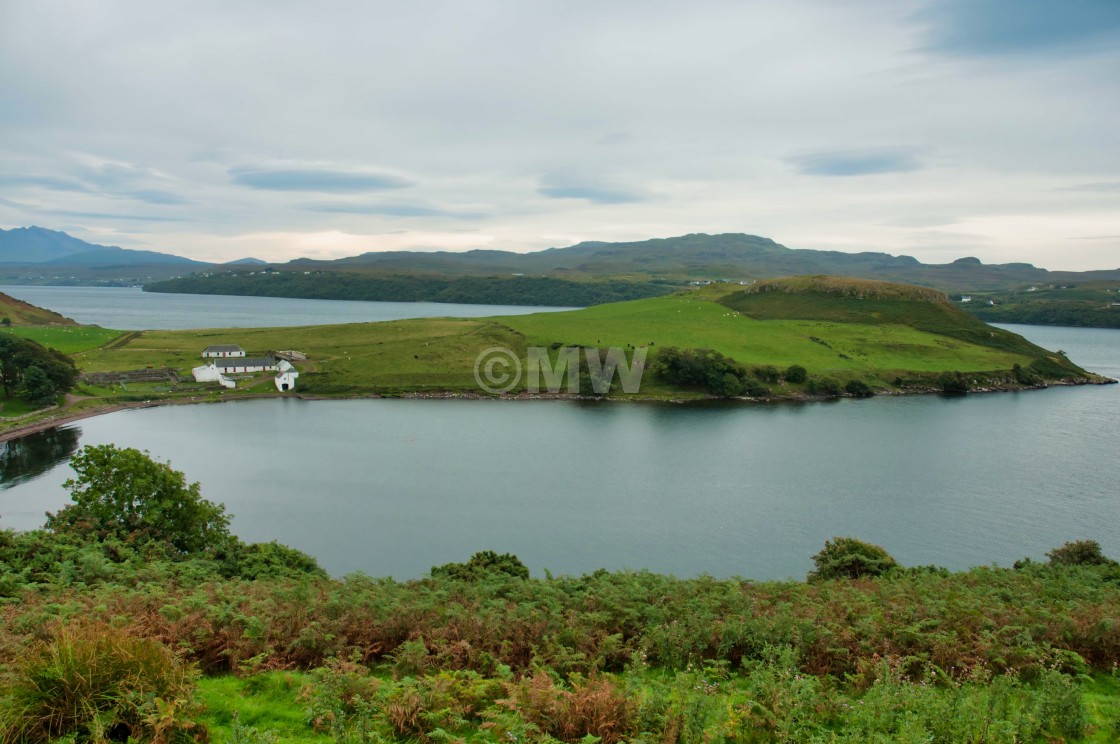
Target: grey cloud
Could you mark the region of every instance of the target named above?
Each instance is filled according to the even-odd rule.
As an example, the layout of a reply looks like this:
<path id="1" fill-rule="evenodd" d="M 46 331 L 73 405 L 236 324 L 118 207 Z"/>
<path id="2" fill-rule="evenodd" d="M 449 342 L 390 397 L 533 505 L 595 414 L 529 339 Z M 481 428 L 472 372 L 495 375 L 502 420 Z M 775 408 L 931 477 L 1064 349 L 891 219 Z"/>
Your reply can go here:
<path id="1" fill-rule="evenodd" d="M 480 212 L 463 212 L 421 205 L 409 204 L 367 204 L 343 202 L 324 202 L 308 204 L 304 208 L 310 211 L 325 213 L 365 215 L 378 215 L 394 217 L 439 217 L 465 220 L 486 218 L 487 214 Z"/>
<path id="2" fill-rule="evenodd" d="M 256 189 L 282 191 L 308 191 L 334 193 L 353 193 L 406 188 L 415 185 L 411 180 L 387 174 L 324 169 L 300 168 L 278 169 L 234 168 L 229 171 L 231 177 L 238 184 Z"/>
<path id="3" fill-rule="evenodd" d="M 926 50 L 953 54 L 996 55 L 1055 51 L 1088 52 L 1113 47 L 1120 36 L 1120 1 L 1107 0 L 936 0 L 915 15 L 912 19 L 925 27 Z"/>
<path id="4" fill-rule="evenodd" d="M 152 204 L 163 205 L 179 205 L 191 203 L 190 201 L 175 193 L 163 190 L 155 189 L 143 189 L 140 190 L 122 193 L 120 196 Z"/>
<path id="5" fill-rule="evenodd" d="M 24 186 L 37 187 L 56 191 L 79 192 L 85 192 L 89 190 L 86 186 L 74 180 L 47 176 L 25 175 L 8 175 L 0 174 L 0 186 Z"/>
<path id="6" fill-rule="evenodd" d="M 570 199 L 583 200 L 596 204 L 608 205 L 644 202 L 649 200 L 649 196 L 640 190 L 623 188 L 607 183 L 600 183 L 596 178 L 551 174 L 542 177 L 537 190 L 542 195 L 556 199 Z"/>
<path id="7" fill-rule="evenodd" d="M 920 169 L 922 166 L 914 151 L 902 149 L 865 149 L 863 150 L 844 150 L 820 151 L 791 157 L 785 160 L 803 174 L 825 176 L 853 176 L 912 171 Z"/>
<path id="8" fill-rule="evenodd" d="M 47 213 L 65 217 L 115 221 L 162 222 L 183 222 L 188 220 L 184 218 L 162 215 L 146 215 L 89 211 L 57 210 L 47 210 Z"/>

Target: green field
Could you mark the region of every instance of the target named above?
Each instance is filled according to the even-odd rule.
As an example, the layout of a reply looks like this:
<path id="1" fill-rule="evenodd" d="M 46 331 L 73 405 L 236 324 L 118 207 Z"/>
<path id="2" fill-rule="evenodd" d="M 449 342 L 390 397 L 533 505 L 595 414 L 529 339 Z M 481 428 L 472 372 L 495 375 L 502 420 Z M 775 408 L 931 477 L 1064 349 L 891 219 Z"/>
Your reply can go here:
<path id="1" fill-rule="evenodd" d="M 542 314 L 494 319 L 523 333 L 530 345 L 548 345 L 555 342 L 585 346 L 670 346 L 714 349 L 744 364 L 786 366 L 798 363 L 813 372 L 844 375 L 861 374 L 882 375 L 902 371 L 940 372 L 946 370 L 977 371 L 1008 369 L 1017 363 L 1030 364 L 1028 357 L 953 339 L 899 324 L 878 325 L 809 320 L 759 320 L 715 302 L 686 295 L 599 306 L 574 312 Z"/>
<path id="2" fill-rule="evenodd" d="M 73 354 L 90 350 L 101 346 L 122 335 L 121 331 L 106 329 L 95 326 L 78 326 L 23 326 L 4 329 L 5 332 L 31 339 L 49 348 L 54 348 L 66 354 Z"/>

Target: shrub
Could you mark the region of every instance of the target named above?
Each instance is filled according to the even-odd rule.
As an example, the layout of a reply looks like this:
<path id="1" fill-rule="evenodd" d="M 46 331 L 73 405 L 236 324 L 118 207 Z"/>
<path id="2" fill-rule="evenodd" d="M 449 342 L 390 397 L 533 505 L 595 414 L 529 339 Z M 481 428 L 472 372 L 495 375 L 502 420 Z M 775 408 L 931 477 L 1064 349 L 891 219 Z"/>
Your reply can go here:
<path id="1" fill-rule="evenodd" d="M 680 349 L 673 347 L 666 347 L 658 350 L 652 365 L 653 371 L 661 378 L 675 385 L 703 387 L 715 396 L 732 397 L 740 395 L 745 391 L 750 395 L 751 384 L 755 384 L 745 368 L 734 360 L 710 349 Z M 774 370 L 774 381 L 777 382 L 777 369 L 766 368 Z M 769 392 L 763 388 L 763 395 Z"/>
<path id="2" fill-rule="evenodd" d="M 104 625 L 64 627 L 47 642 L 41 642 L 13 662 L 3 681 L 7 691 L 0 700 L 0 740 L 6 744 L 48 742 L 71 734 L 79 740 L 102 741 L 143 740 L 157 742 L 205 740 L 206 730 L 192 720 L 197 709 L 192 698 L 195 674 L 178 660 L 167 647 L 156 641 L 132 636 Z"/>
<path id="3" fill-rule="evenodd" d="M 869 386 L 861 380 L 856 379 L 848 382 L 845 387 L 845 391 L 851 396 L 859 398 L 871 397 L 873 393 Z"/>
<path id="4" fill-rule="evenodd" d="M 781 375 L 778 369 L 771 365 L 766 365 L 754 368 L 753 373 L 758 379 L 766 383 L 774 384 L 779 382 Z"/>
<path id="5" fill-rule="evenodd" d="M 803 367 L 799 365 L 792 365 L 787 368 L 784 374 L 784 377 L 787 382 L 795 384 L 805 383 L 808 378 L 807 370 Z"/>
<path id="6" fill-rule="evenodd" d="M 938 385 L 943 393 L 948 394 L 964 394 L 968 392 L 968 383 L 965 377 L 959 372 L 953 372 L 947 371 L 940 374 L 938 381 Z"/>
<path id="7" fill-rule="evenodd" d="M 222 575 L 227 578 L 242 578 L 247 580 L 291 578 L 307 575 L 326 578 L 326 574 L 313 557 L 296 549 L 276 542 L 245 544 L 232 535 L 226 543 L 215 551 Z"/>
<path id="8" fill-rule="evenodd" d="M 842 578 L 859 578 L 880 575 L 897 566 L 895 559 L 883 548 L 851 537 L 836 537 L 826 542 L 824 548 L 812 558 L 816 569 L 807 576 L 811 580 Z"/>
<path id="9" fill-rule="evenodd" d="M 1101 547 L 1098 542 L 1091 540 L 1081 540 L 1068 542 L 1050 551 L 1046 554 L 1051 565 L 1060 565 L 1064 566 L 1079 565 L 1084 566 L 1117 565 L 1115 561 L 1103 555 Z"/>
<path id="10" fill-rule="evenodd" d="M 432 577 L 443 577 L 463 581 L 477 581 L 496 576 L 501 576 L 520 579 L 529 579 L 529 570 L 515 555 L 507 553 L 500 555 L 493 551 L 488 550 L 476 553 L 465 563 L 451 563 L 431 568 Z"/>
<path id="11" fill-rule="evenodd" d="M 818 380 L 812 379 L 808 381 L 807 389 L 811 394 L 829 397 L 835 397 L 839 395 L 841 389 L 838 381 L 830 377 L 826 377 Z"/>
<path id="12" fill-rule="evenodd" d="M 531 676 L 514 683 L 506 683 L 508 698 L 504 704 L 545 733 L 566 742 L 578 742 L 590 735 L 605 744 L 613 744 L 628 738 L 632 734 L 637 716 L 637 705 L 608 679 L 600 677 L 574 681 L 572 690 L 568 691 L 556 685 L 546 672 L 540 671 Z"/>

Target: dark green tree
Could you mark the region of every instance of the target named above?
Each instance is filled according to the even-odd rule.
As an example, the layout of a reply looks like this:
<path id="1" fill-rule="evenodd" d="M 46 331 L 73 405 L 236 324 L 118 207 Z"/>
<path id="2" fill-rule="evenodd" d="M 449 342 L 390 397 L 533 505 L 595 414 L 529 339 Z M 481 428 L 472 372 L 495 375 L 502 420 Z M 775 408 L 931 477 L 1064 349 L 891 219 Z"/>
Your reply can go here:
<path id="1" fill-rule="evenodd" d="M 797 365 L 792 365 L 787 368 L 784 374 L 785 380 L 790 383 L 797 384 L 804 383 L 808 378 L 807 370 L 803 366 Z"/>
<path id="2" fill-rule="evenodd" d="M 39 406 L 48 406 L 55 402 L 59 392 L 54 383 L 41 368 L 35 365 L 30 365 L 23 373 L 23 378 L 17 390 L 17 394 L 33 404 Z"/>
<path id="3" fill-rule="evenodd" d="M 851 396 L 860 398 L 871 397 L 873 393 L 869 386 L 861 380 L 856 379 L 848 382 L 845 386 L 845 391 Z"/>
<path id="4" fill-rule="evenodd" d="M 229 519 L 223 506 L 207 501 L 200 496 L 198 483 L 188 484 L 183 473 L 151 458 L 148 453 L 131 448 L 121 449 L 111 445 L 83 447 L 72 459 L 71 466 L 77 475 L 63 484 L 70 490 L 73 503 L 53 514 L 48 513 L 46 528 L 59 533 L 73 533 L 101 540 L 116 538 L 126 542 L 158 544 L 171 552 L 186 555 L 201 554 L 229 540 Z"/>
<path id="5" fill-rule="evenodd" d="M 71 359 L 54 349 L 49 349 L 34 341 L 3 332 L 0 336 L 0 383 L 3 387 L 5 395 L 10 397 L 22 383 L 27 370 L 32 367 L 38 367 L 54 385 L 58 392 L 68 392 L 78 380 L 78 370 Z"/>
<path id="6" fill-rule="evenodd" d="M 898 562 L 883 548 L 851 537 L 836 537 L 826 541 L 824 548 L 812 558 L 816 569 L 808 574 L 808 580 L 817 580 L 843 578 L 858 578 L 878 576 L 896 567 Z"/>
<path id="7" fill-rule="evenodd" d="M 964 375 L 959 372 L 954 372 L 946 371 L 941 374 L 938 379 L 938 383 L 943 393 L 956 395 L 959 394 L 964 394 L 968 392 L 968 383 Z"/>

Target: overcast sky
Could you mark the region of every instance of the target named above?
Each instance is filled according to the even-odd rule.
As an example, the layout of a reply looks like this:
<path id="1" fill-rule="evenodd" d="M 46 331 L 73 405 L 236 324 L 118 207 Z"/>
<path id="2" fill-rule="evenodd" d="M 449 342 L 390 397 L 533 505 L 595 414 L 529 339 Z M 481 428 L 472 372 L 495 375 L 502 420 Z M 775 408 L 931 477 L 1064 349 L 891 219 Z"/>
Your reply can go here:
<path id="1" fill-rule="evenodd" d="M 666 0 L 393 2 L 0 0 L 0 227 L 41 225 L 99 243 L 165 251 L 200 259 L 338 257 L 373 250 L 490 248 L 526 251 L 590 240 L 632 240 L 692 233 L 744 232 L 766 236 L 791 247 L 885 251 L 940 263 L 971 254 L 987 262 L 1027 261 L 1052 269 L 1120 268 L 1120 0 L 878 0 L 670 1 Z"/>

